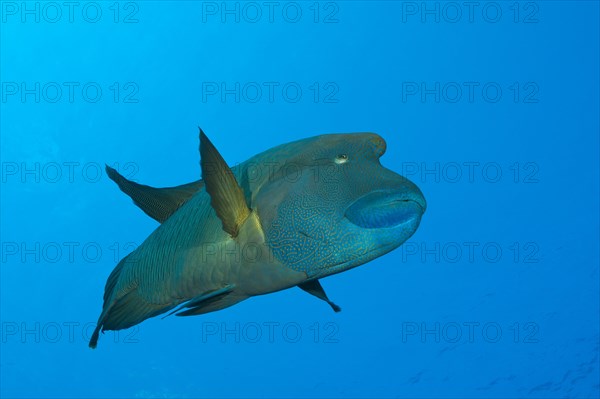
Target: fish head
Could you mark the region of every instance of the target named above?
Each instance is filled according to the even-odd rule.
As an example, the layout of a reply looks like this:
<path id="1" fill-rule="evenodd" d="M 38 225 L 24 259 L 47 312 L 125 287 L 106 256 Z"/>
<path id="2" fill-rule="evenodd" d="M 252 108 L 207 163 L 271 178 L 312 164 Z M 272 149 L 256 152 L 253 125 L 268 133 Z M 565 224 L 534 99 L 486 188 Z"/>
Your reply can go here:
<path id="1" fill-rule="evenodd" d="M 260 218 L 266 241 L 276 258 L 288 267 L 298 271 L 304 271 L 309 278 L 319 278 L 344 271 L 363 264 L 395 249 L 407 240 L 417 230 L 426 207 L 426 201 L 420 189 L 408 179 L 382 166 L 380 160 L 386 149 L 386 143 L 379 135 L 372 133 L 352 133 L 319 136 L 275 148 L 268 157 L 275 166 L 273 173 L 256 189 L 252 202 Z"/>

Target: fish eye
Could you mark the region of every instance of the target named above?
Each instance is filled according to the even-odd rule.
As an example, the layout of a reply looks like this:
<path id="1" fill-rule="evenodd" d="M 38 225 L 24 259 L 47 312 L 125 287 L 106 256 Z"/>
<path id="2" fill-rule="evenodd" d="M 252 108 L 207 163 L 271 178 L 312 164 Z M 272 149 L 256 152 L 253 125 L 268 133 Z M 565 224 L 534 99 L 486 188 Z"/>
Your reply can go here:
<path id="1" fill-rule="evenodd" d="M 348 161 L 348 157 L 347 154 L 340 154 L 336 156 L 334 161 L 335 161 L 336 164 L 342 164 Z"/>

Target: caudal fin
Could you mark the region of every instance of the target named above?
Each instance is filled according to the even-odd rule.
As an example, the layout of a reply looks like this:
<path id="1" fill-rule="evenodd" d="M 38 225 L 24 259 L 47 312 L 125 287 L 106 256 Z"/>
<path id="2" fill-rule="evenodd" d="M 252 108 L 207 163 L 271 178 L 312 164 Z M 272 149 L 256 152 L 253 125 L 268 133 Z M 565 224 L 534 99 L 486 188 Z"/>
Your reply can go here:
<path id="1" fill-rule="evenodd" d="M 101 329 L 101 325 L 97 325 L 97 326 L 94 331 L 90 340 L 89 345 L 90 348 L 94 349 L 97 347 L 97 343 L 99 338 L 99 334 Z"/>
<path id="2" fill-rule="evenodd" d="M 119 330 L 131 327 L 147 319 L 158 315 L 170 310 L 178 304 L 176 303 L 161 303 L 163 301 L 151 302 L 145 297 L 141 295 L 136 281 L 129 281 L 123 274 L 124 265 L 126 265 L 127 256 L 117 265 L 109 277 L 105 288 L 103 309 L 89 343 L 90 348 L 96 348 L 100 332 L 108 330 Z"/>

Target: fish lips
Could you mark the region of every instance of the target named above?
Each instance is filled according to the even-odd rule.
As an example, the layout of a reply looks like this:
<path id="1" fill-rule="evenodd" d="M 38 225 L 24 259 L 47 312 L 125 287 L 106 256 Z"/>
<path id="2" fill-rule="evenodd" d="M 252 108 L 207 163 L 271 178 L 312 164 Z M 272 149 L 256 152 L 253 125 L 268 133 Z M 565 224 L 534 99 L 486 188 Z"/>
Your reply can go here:
<path id="1" fill-rule="evenodd" d="M 409 223 L 419 222 L 421 217 L 426 209 L 426 202 L 422 193 L 417 188 L 409 191 L 401 191 L 383 190 L 371 192 L 361 197 L 352 203 L 346 210 L 344 216 L 352 223 L 362 228 L 370 229 L 393 228 Z"/>

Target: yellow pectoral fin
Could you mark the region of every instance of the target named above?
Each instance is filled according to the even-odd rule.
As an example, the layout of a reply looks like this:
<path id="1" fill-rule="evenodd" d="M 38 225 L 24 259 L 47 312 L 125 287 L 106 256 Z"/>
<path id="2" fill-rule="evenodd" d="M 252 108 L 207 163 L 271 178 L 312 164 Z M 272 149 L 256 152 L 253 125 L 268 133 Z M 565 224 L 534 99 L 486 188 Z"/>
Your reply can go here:
<path id="1" fill-rule="evenodd" d="M 206 190 L 211 198 L 211 205 L 222 222 L 223 229 L 233 237 L 237 236 L 241 225 L 247 218 L 250 214 L 250 210 L 246 203 L 243 191 L 237 182 L 233 173 L 220 154 L 200 128 L 200 148 L 202 176 L 206 186 Z"/>

